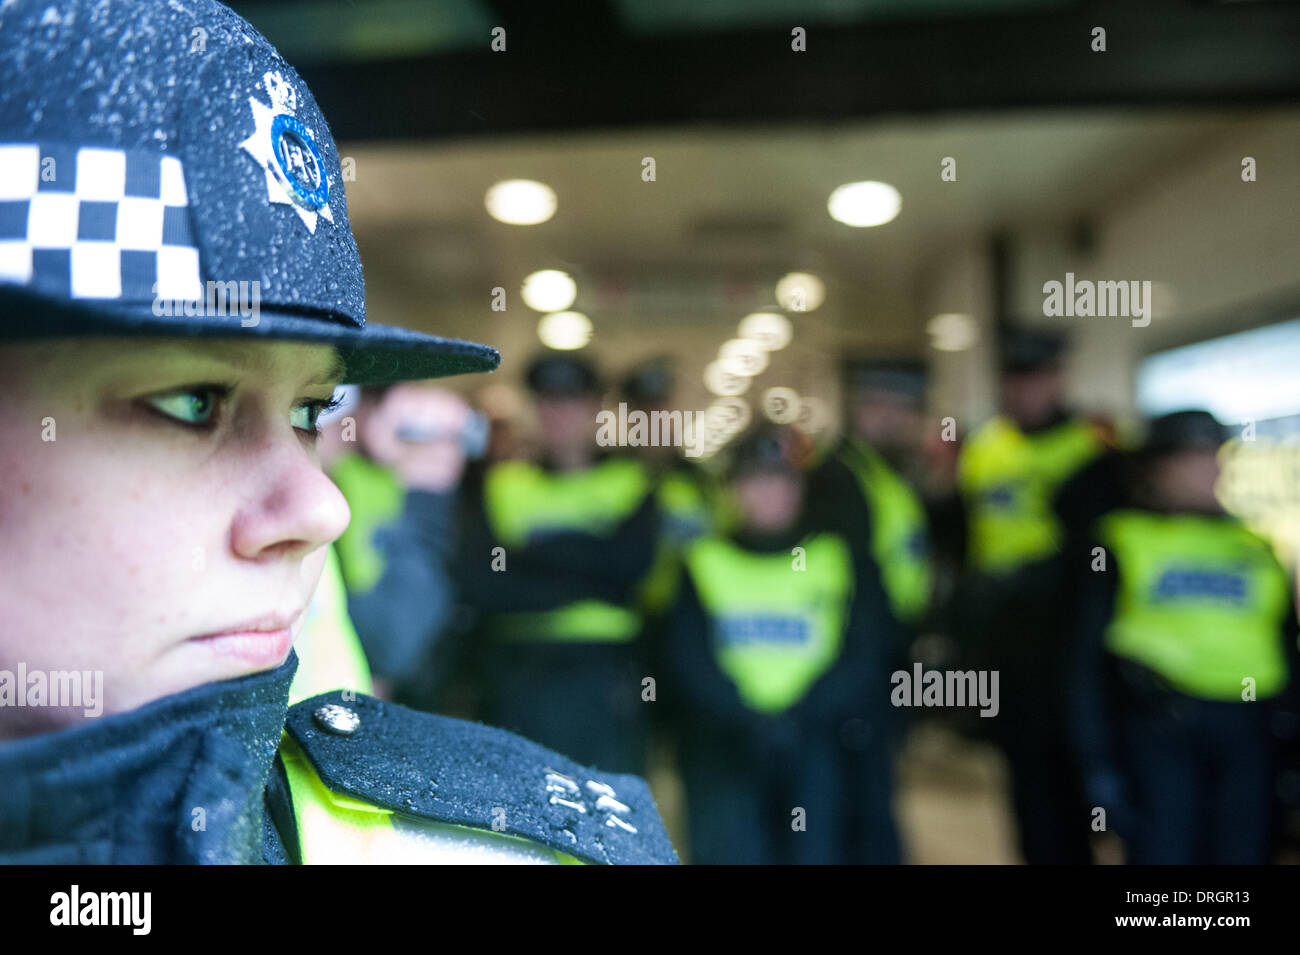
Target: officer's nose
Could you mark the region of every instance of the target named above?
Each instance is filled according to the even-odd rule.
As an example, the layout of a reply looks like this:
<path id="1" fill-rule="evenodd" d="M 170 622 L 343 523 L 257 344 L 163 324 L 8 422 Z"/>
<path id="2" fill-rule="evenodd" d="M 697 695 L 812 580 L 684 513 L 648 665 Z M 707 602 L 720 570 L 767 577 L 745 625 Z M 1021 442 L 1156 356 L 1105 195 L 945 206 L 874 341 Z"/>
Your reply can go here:
<path id="1" fill-rule="evenodd" d="M 236 555 L 249 560 L 261 560 L 276 556 L 302 556 L 338 538 L 349 524 L 350 511 L 344 496 L 323 472 L 297 436 L 290 433 L 262 440 L 250 477 L 255 483 L 253 493 L 244 499 L 233 521 L 231 545 Z"/>

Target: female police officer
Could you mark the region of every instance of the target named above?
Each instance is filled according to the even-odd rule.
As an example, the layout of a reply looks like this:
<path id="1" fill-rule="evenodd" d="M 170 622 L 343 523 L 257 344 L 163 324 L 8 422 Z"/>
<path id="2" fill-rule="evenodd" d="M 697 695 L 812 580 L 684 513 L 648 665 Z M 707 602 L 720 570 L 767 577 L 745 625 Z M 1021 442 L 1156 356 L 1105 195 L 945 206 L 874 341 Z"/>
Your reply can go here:
<path id="1" fill-rule="evenodd" d="M 315 459 L 315 420 L 341 379 L 368 384 L 492 369 L 499 359 L 491 348 L 365 324 L 361 269 L 344 202 L 338 153 L 311 94 L 266 40 L 216 2 L 103 4 L 19 0 L 0 9 L 0 504 L 0 779 L 0 859 L 23 862 L 445 861 L 449 859 L 663 861 L 674 858 L 644 785 L 632 777 L 600 776 L 510 734 L 335 693 L 286 709 L 295 633 L 321 570 L 326 546 L 347 525 L 347 507 Z"/>

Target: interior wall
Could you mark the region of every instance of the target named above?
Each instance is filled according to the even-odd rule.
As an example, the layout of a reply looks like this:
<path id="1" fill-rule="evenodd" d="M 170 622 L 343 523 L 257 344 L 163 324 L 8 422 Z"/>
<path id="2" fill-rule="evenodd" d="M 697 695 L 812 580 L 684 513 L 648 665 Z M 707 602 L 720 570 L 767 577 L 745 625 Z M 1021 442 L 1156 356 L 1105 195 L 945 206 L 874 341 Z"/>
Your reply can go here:
<path id="1" fill-rule="evenodd" d="M 1071 339 L 1070 400 L 1077 408 L 1108 413 L 1124 424 L 1135 422 L 1134 377 L 1142 357 L 1154 351 L 1300 315 L 1300 231 L 1294 218 L 1300 206 L 1300 116 L 1246 119 L 1191 153 L 1159 168 L 1103 205 L 1089 221 L 1019 230 L 1011 239 L 1011 310 L 1024 321 L 1064 328 Z M 1065 280 L 1067 271 L 1078 279 L 1151 281 L 1154 314 L 1148 327 L 1136 327 L 1125 317 L 1044 317 L 1044 282 Z M 983 331 L 989 328 L 991 301 L 981 303 L 976 288 L 987 285 L 987 261 L 979 254 L 985 238 L 972 236 L 960 248 L 931 259 L 919 298 L 926 314 L 973 308 Z M 993 363 L 983 336 L 984 353 L 946 355 L 932 351 L 936 402 L 961 406 L 963 414 L 978 421 L 992 412 Z M 1242 160 L 1255 159 L 1256 182 L 1242 181 Z M 984 270 L 984 278 L 972 275 L 972 269 Z"/>
<path id="2" fill-rule="evenodd" d="M 921 315 L 929 319 L 941 314 L 955 313 L 969 316 L 974 321 L 978 337 L 970 348 L 959 351 L 930 350 L 931 389 L 930 402 L 932 412 L 941 417 L 954 416 L 961 431 L 969 431 L 996 412 L 996 385 L 993 344 L 993 294 L 988 244 L 971 240 L 955 245 L 931 261 L 923 271 L 916 298 Z"/>

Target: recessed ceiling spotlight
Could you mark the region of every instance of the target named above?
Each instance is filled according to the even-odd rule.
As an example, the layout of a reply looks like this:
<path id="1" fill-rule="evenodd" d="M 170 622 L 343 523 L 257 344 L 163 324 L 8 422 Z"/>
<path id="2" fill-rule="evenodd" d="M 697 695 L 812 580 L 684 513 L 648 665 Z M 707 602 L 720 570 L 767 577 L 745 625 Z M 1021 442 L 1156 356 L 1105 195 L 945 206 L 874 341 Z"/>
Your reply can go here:
<path id="1" fill-rule="evenodd" d="M 832 218 L 844 224 L 858 228 L 879 226 L 892 221 L 899 213 L 901 206 L 901 196 L 897 189 L 887 183 L 875 181 L 862 181 L 841 185 L 833 191 L 828 200 L 828 210 Z"/>
<path id="2" fill-rule="evenodd" d="M 485 205 L 490 215 L 499 221 L 515 225 L 533 225 L 548 221 L 554 214 L 557 207 L 556 193 L 546 184 L 532 180 L 515 179 L 499 182 L 489 188 L 485 196 Z"/>

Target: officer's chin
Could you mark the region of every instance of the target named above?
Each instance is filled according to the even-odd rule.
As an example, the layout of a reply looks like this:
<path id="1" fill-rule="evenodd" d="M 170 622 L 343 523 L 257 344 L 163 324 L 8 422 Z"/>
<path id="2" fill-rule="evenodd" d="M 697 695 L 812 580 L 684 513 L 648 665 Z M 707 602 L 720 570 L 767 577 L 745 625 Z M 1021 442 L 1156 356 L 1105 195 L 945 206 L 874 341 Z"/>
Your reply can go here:
<path id="1" fill-rule="evenodd" d="M 295 627 L 285 626 L 272 630 L 237 630 L 194 637 L 186 641 L 186 645 L 201 656 L 200 665 L 212 675 L 205 682 L 228 679 L 276 668 L 284 663 L 292 650 L 295 633 Z"/>

